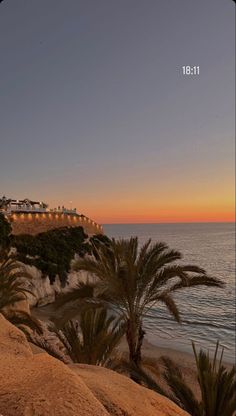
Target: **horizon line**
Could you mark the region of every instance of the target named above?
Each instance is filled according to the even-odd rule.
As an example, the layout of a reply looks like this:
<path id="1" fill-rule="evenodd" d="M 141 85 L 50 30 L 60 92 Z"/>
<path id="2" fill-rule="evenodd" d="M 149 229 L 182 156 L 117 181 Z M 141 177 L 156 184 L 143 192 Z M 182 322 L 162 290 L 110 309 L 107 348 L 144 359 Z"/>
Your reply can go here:
<path id="1" fill-rule="evenodd" d="M 166 224 L 211 224 L 223 224 L 221 223 L 235 224 L 236 222 L 236 220 L 232 221 L 233 220 L 229 221 L 180 221 L 162 222 L 117 222 L 101 223 L 102 227 L 104 225 L 132 225 L 130 224 L 137 225 L 146 225 L 151 224 L 149 225 L 154 225 L 159 224 L 157 225 Z"/>

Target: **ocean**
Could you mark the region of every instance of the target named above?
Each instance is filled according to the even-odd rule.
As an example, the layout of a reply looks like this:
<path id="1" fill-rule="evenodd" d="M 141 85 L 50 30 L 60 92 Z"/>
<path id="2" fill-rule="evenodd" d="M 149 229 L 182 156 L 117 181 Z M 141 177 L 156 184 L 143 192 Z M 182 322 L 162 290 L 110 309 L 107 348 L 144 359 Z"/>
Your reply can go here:
<path id="1" fill-rule="evenodd" d="M 226 284 L 224 289 L 203 287 L 186 289 L 175 294 L 174 298 L 179 307 L 182 323 L 178 325 L 169 314 L 163 305 L 157 304 L 144 319 L 147 340 L 158 346 L 181 350 L 187 352 L 192 352 L 191 339 L 195 342 L 196 346 L 205 348 L 210 351 L 214 350 L 217 339 L 224 348 L 224 360 L 228 362 L 234 362 L 235 344 L 235 223 L 176 223 L 174 224 L 104 224 L 104 232 L 109 237 L 120 238 L 128 238 L 132 236 L 138 236 L 140 245 L 150 238 L 154 241 L 165 241 L 171 248 L 177 249 L 183 253 L 183 262 L 198 265 L 206 269 L 209 275 L 222 279 Z"/>

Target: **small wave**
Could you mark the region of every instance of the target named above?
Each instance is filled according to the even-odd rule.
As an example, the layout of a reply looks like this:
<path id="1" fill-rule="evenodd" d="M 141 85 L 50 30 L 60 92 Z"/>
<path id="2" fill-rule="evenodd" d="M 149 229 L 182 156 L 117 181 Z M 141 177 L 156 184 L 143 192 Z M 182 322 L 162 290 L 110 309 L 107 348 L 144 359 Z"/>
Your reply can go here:
<path id="1" fill-rule="evenodd" d="M 229 331 L 234 331 L 234 325 L 230 326 L 220 325 L 222 324 L 216 323 L 209 323 L 198 321 L 185 320 L 181 322 L 191 325 L 198 326 L 203 326 L 211 328 L 215 328 L 222 329 Z"/>
<path id="2" fill-rule="evenodd" d="M 182 319 L 181 323 L 184 324 L 189 325 L 206 327 L 211 328 L 223 329 L 227 331 L 234 331 L 235 325 L 234 321 L 230 326 L 229 325 L 225 325 L 218 322 L 214 323 L 214 321 L 208 322 L 199 321 L 195 320 Z M 175 321 L 170 321 L 170 319 L 160 315 L 157 316 L 149 314 L 147 316 L 146 314 L 146 319 L 158 322 L 160 319 L 160 321 L 164 321 L 170 323 L 170 327 Z"/>

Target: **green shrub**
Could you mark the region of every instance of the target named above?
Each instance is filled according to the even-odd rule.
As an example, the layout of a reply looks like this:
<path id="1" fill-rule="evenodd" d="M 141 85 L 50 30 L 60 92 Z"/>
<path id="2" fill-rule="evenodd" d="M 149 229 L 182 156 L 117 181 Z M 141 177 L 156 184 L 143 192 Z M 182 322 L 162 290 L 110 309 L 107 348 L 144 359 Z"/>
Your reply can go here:
<path id="1" fill-rule="evenodd" d="M 17 259 L 26 264 L 35 266 L 40 270 L 44 276 L 49 276 L 50 282 L 53 283 L 57 274 L 58 275 L 63 286 L 66 284 L 67 274 L 70 270 L 71 261 L 77 252 L 82 258 L 87 253 L 91 253 L 91 246 L 85 242 L 88 236 L 85 233 L 82 227 L 77 227 L 69 228 L 65 227 L 48 231 L 34 236 L 30 235 L 22 235 L 12 236 L 12 246 L 17 249 Z"/>

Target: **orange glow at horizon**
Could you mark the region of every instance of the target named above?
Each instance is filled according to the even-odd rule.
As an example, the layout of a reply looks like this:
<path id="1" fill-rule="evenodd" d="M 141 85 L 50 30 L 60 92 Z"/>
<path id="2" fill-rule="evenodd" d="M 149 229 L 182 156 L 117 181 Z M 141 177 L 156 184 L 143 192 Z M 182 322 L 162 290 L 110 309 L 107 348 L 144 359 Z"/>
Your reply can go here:
<path id="1" fill-rule="evenodd" d="M 233 212 L 205 213 L 189 213 L 189 215 L 186 213 L 166 212 L 165 214 L 146 216 L 148 215 L 141 214 L 126 216 L 128 215 L 105 215 L 107 216 L 93 214 L 93 218 L 100 224 L 119 223 L 123 224 L 125 223 L 129 224 L 130 223 L 182 223 L 209 222 L 235 222 L 235 215 Z"/>
<path id="2" fill-rule="evenodd" d="M 233 207 L 218 207 L 218 209 L 212 209 L 209 207 L 195 208 L 191 207 L 187 208 L 181 207 L 172 208 L 166 207 L 167 208 L 160 207 L 156 209 L 144 209 L 141 206 L 132 208 L 124 210 L 105 210 L 98 207 L 94 209 L 87 209 L 87 215 L 97 222 L 102 224 L 111 223 L 159 223 L 192 222 L 235 222 L 235 212 Z"/>
<path id="3" fill-rule="evenodd" d="M 146 173 L 131 176 L 130 171 L 124 173 L 128 174 L 123 179 L 124 172 L 115 178 L 108 175 L 104 178 L 94 177 L 93 182 L 86 186 L 76 187 L 71 185 L 66 187 L 63 196 L 61 183 L 55 199 L 51 200 L 49 191 L 44 195 L 44 199 L 53 207 L 63 204 L 68 207 L 68 201 L 73 200 L 73 206 L 77 208 L 77 212 L 100 224 L 117 223 L 153 223 L 198 222 L 235 222 L 235 185 L 234 176 L 230 167 L 229 171 L 221 171 L 221 176 L 217 176 L 213 173 L 208 177 L 205 171 L 200 175 L 194 172 L 165 176 L 163 180 L 161 175 L 147 177 Z"/>
<path id="4" fill-rule="evenodd" d="M 101 224 L 112 223 L 155 223 L 196 222 L 235 222 L 235 209 L 234 200 L 223 201 L 218 198 L 211 202 L 207 201 L 190 201 L 186 200 L 181 202 L 177 201 L 162 203 L 152 201 L 152 204 L 145 201 L 132 201 L 116 203 L 112 201 L 108 204 L 103 206 L 99 203 L 89 204 L 86 213 L 89 217 Z"/>

